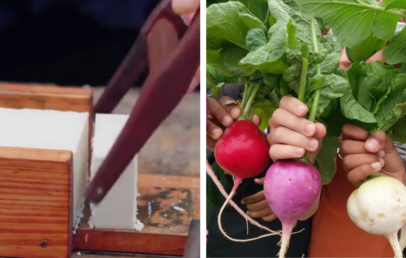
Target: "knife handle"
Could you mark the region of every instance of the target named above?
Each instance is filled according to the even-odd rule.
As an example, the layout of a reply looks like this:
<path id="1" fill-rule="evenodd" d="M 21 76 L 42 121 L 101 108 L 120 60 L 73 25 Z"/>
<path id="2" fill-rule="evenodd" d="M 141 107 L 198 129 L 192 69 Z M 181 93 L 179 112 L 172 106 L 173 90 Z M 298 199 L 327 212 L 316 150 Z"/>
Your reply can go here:
<path id="1" fill-rule="evenodd" d="M 162 0 L 153 11 L 141 29 L 140 33 L 129 52 L 109 82 L 95 106 L 95 113 L 111 113 L 129 90 L 133 84 L 137 82 L 141 76 L 148 68 L 148 61 L 147 56 L 148 50 L 147 41 L 148 35 L 158 20 L 163 19 L 169 20 L 177 31 L 179 37 L 182 38 L 188 28 L 185 24 L 181 17 L 175 14 L 172 9 L 172 0 Z"/>
<path id="2" fill-rule="evenodd" d="M 86 198 L 97 205 L 105 196 L 121 175 L 130 162 L 160 125 L 176 107 L 188 90 L 189 85 L 199 66 L 200 62 L 200 13 L 198 10 L 188 30 L 181 41 L 177 49 L 159 69 L 156 73 L 150 75 L 143 86 L 140 94 L 127 122 L 112 148 L 106 157 L 86 191 Z"/>

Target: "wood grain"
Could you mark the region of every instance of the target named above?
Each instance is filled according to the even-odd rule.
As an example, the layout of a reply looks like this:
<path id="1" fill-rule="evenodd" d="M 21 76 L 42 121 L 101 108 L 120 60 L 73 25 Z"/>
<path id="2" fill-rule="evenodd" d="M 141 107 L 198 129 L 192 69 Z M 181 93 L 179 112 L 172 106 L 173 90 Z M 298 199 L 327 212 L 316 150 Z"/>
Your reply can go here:
<path id="1" fill-rule="evenodd" d="M 137 217 L 144 225 L 143 231 L 127 230 L 119 230 L 89 229 L 86 217 L 74 238 L 73 248 L 76 250 L 120 252 L 142 253 L 146 254 L 167 255 L 173 255 L 182 256 L 184 251 L 185 246 L 190 223 L 194 217 L 200 218 L 200 214 L 195 214 L 196 210 L 200 210 L 200 177 L 194 177 L 146 174 L 138 174 L 138 191 L 139 195 L 137 199 L 138 213 Z"/>
<path id="2" fill-rule="evenodd" d="M 60 87 L 56 85 L 34 84 L 2 83 L 0 83 L 0 107 L 12 108 L 19 109 L 23 108 L 55 110 L 64 111 L 87 112 L 92 109 L 93 101 L 93 94 L 91 88 L 81 87 Z"/>
<path id="3" fill-rule="evenodd" d="M 68 151 L 48 150 L 5 147 L 0 147 L 0 256 L 27 258 L 55 258 L 70 257 L 71 253 L 72 222 L 71 215 L 71 208 L 72 176 L 71 172 L 72 158 L 72 153 Z"/>

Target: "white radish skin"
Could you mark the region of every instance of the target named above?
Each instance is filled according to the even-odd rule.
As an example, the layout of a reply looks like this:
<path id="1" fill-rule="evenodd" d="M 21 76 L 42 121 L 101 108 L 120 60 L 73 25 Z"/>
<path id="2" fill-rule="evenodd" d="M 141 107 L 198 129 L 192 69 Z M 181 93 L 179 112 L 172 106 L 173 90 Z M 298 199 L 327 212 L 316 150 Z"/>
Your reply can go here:
<path id="1" fill-rule="evenodd" d="M 351 194 L 347 202 L 347 210 L 351 219 L 358 227 L 371 234 L 380 235 L 386 237 L 389 241 L 395 253 L 395 258 L 402 258 L 403 256 L 397 237 L 398 232 L 406 222 L 406 187 L 398 180 L 391 177 L 382 176 L 370 180 L 364 183 Z"/>

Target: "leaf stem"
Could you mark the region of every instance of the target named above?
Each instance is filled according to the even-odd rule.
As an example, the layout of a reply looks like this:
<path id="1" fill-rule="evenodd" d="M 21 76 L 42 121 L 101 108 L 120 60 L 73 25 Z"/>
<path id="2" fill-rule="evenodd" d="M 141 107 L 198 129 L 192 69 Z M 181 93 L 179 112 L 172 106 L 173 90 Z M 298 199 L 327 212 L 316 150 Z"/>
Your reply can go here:
<path id="1" fill-rule="evenodd" d="M 249 114 L 250 110 L 252 107 L 253 102 L 258 92 L 261 85 L 260 83 L 256 83 L 253 89 L 251 94 L 250 94 L 248 99 L 245 105 L 245 107 L 243 107 L 243 112 L 242 112 L 246 118 Z"/>
<path id="2" fill-rule="evenodd" d="M 315 91 L 315 96 L 313 102 L 312 108 L 309 117 L 308 121 L 309 120 L 312 122 L 314 122 L 316 117 L 320 99 L 320 91 L 319 89 Z M 310 26 L 311 24 L 312 41 L 315 54 L 319 52 L 317 37 L 314 24 L 314 18 L 313 20 L 312 18 Z M 319 64 L 316 65 L 317 74 L 321 74 L 321 65 Z"/>
<path id="3" fill-rule="evenodd" d="M 211 78 L 208 72 L 206 75 L 207 81 L 210 87 L 213 91 L 213 93 L 208 97 L 214 96 L 218 98 L 222 97 L 221 96 L 221 93 L 219 89 L 220 88 L 217 88 L 215 84 Z"/>
<path id="4" fill-rule="evenodd" d="M 304 97 L 306 81 L 306 77 L 308 68 L 308 60 L 307 58 L 303 58 L 301 74 L 300 81 L 299 90 L 298 99 L 302 102 L 304 103 Z"/>

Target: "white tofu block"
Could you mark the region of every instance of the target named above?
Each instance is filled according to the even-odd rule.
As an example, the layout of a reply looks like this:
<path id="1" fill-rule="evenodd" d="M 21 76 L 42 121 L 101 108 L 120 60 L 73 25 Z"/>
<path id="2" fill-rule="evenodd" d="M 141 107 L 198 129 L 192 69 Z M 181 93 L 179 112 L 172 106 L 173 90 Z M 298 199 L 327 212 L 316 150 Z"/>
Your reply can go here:
<path id="1" fill-rule="evenodd" d="M 92 215 L 89 222 L 96 228 L 115 229 L 136 229 L 140 230 L 144 226 L 136 219 L 137 211 L 136 201 L 137 187 L 137 156 L 135 156 L 112 188 L 98 205 L 92 205 Z M 96 114 L 94 127 L 93 148 L 91 167 L 91 177 L 93 178 L 105 158 L 108 154 L 114 143 L 128 119 L 128 115 L 106 114 Z"/>
<path id="2" fill-rule="evenodd" d="M 69 112 L 49 110 L 25 109 L 16 109 L 0 108 L 0 116 L 1 120 L 0 131 L 0 146 L 30 148 L 61 150 L 71 151 L 73 154 L 73 211 L 72 224 L 76 228 L 82 217 L 84 194 L 88 179 L 88 157 L 89 153 L 88 149 L 89 133 L 89 113 Z"/>

